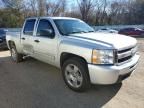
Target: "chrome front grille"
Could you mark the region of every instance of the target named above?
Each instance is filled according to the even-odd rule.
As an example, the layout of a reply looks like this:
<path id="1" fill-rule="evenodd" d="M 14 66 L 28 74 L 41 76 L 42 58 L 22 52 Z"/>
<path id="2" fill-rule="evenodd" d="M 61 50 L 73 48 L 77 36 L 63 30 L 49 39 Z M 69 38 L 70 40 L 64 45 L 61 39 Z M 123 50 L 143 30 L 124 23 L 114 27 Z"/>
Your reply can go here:
<path id="1" fill-rule="evenodd" d="M 127 48 L 126 49 L 118 50 L 116 53 L 116 61 L 117 65 L 122 65 L 123 64 L 131 61 L 133 56 L 136 54 L 137 50 L 137 46 L 133 47 Z"/>

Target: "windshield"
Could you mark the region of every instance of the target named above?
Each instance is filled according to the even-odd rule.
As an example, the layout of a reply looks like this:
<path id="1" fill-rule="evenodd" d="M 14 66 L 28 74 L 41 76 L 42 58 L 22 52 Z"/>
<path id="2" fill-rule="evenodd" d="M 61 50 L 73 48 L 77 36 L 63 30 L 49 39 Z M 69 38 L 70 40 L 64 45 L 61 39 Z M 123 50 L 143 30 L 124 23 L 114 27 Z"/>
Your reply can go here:
<path id="1" fill-rule="evenodd" d="M 83 33 L 94 32 L 94 29 L 92 28 L 88 25 L 82 21 L 80 20 L 76 20 L 62 19 L 58 19 L 54 20 L 54 21 L 59 31 L 62 35 L 67 35 L 77 33 Z"/>

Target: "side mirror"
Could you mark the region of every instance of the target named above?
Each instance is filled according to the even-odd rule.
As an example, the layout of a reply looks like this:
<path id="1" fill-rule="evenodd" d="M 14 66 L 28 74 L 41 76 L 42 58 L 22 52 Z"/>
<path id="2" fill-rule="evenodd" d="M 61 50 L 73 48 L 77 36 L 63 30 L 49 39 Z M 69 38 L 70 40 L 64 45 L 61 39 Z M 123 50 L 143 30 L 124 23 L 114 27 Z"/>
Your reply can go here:
<path id="1" fill-rule="evenodd" d="M 52 38 L 54 37 L 54 33 L 52 29 L 42 29 L 44 30 L 40 30 L 40 36 L 42 36 Z"/>

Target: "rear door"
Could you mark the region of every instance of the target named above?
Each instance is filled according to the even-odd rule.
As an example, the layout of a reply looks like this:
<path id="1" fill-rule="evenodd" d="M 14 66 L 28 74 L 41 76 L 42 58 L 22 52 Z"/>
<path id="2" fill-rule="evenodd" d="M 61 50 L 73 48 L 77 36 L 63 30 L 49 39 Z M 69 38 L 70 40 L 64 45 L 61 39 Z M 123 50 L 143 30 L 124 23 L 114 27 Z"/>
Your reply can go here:
<path id="1" fill-rule="evenodd" d="M 23 32 L 20 34 L 22 34 L 21 37 L 21 41 L 23 49 L 23 52 L 28 55 L 33 55 L 34 51 L 33 44 L 32 46 L 33 42 L 33 38 L 34 28 L 36 24 L 36 19 L 30 19 L 26 20 L 24 25 Z"/>
<path id="2" fill-rule="evenodd" d="M 50 64 L 54 64 L 55 59 L 57 52 L 57 38 L 56 38 L 54 29 L 51 23 L 48 19 L 40 19 L 37 27 L 36 33 L 34 37 L 34 54 L 35 58 L 39 59 Z M 46 32 L 48 31 L 52 33 L 50 33 Z"/>

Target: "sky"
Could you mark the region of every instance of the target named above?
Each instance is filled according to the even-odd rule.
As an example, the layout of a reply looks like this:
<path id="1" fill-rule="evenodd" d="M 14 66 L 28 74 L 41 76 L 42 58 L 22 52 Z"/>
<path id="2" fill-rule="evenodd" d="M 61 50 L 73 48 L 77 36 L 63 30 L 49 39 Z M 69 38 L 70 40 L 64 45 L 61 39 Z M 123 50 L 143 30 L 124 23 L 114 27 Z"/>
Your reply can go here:
<path id="1" fill-rule="evenodd" d="M 3 7 L 2 2 L 1 0 L 0 1 L 0 7 Z"/>
<path id="2" fill-rule="evenodd" d="M 71 7 L 71 6 L 75 6 L 77 2 L 77 0 L 65 0 L 67 1 L 67 5 Z M 0 7 L 4 7 L 3 6 L 2 0 L 0 0 Z M 116 1 L 120 1 L 118 0 L 108 0 L 108 2 Z M 50 0 L 53 1 L 57 1 L 55 0 Z"/>
<path id="3" fill-rule="evenodd" d="M 71 5 L 76 3 L 77 0 L 66 0 L 69 2 L 67 2 L 70 7 Z M 4 7 L 3 6 L 2 0 L 0 0 L 0 7 Z M 55 1 L 53 0 L 52 0 L 50 1 Z"/>

